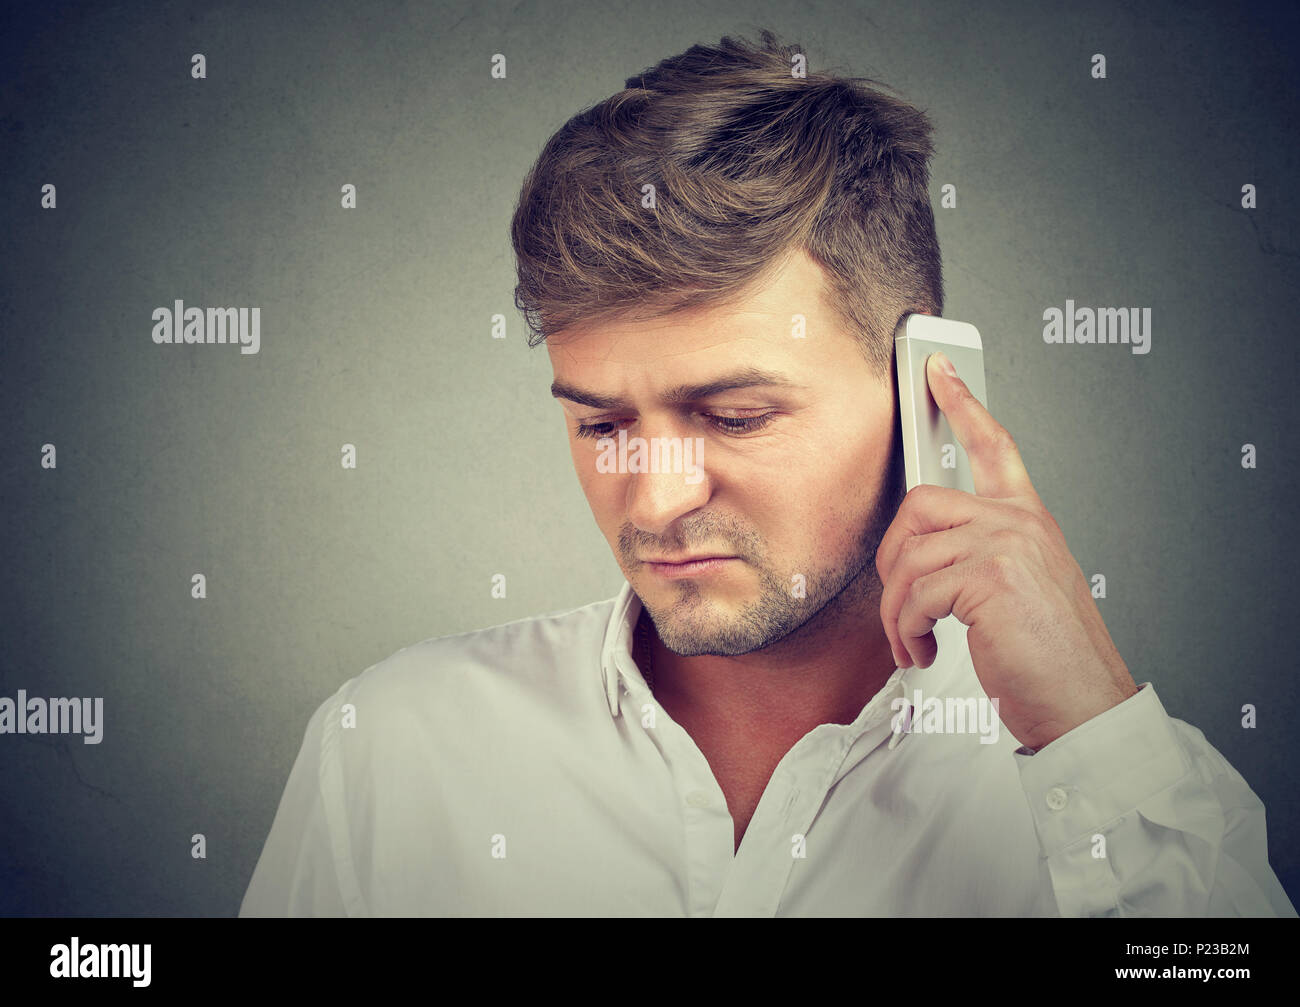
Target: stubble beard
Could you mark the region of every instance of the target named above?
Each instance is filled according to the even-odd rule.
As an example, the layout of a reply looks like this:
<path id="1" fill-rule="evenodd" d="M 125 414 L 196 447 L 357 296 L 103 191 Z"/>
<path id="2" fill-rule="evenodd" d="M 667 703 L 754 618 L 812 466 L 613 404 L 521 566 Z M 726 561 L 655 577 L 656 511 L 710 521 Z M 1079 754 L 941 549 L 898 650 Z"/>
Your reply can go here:
<path id="1" fill-rule="evenodd" d="M 696 542 L 731 541 L 737 553 L 759 572 L 760 595 L 732 617 L 720 619 L 705 590 L 692 580 L 674 583 L 678 597 L 668 607 L 645 608 L 662 643 L 678 656 L 737 656 L 761 650 L 797 652 L 818 638 L 878 610 L 883 587 L 875 566 L 875 554 L 906 493 L 900 435 L 896 430 L 887 479 L 851 554 L 823 568 L 780 575 L 761 562 L 762 542 L 752 533 L 723 520 L 705 519 L 684 529 L 686 540 L 673 543 L 675 552 Z M 635 570 L 642 565 L 635 557 L 635 530 L 625 525 L 618 544 L 627 569 Z M 796 595 L 794 573 L 804 574 L 804 598 Z"/>

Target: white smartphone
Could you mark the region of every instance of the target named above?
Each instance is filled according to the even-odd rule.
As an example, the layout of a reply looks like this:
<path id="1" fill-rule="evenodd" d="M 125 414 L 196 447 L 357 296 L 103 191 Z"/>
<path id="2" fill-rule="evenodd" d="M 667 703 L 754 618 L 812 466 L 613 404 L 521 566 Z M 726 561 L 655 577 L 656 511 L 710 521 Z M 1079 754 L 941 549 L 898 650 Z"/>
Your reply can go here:
<path id="1" fill-rule="evenodd" d="M 924 483 L 975 492 L 968 456 L 930 393 L 926 372 L 927 357 L 939 349 L 951 360 L 959 376 L 978 400 L 988 408 L 979 331 L 971 324 L 923 314 L 907 314 L 900 320 L 895 332 L 895 352 L 900 418 L 907 490 Z"/>

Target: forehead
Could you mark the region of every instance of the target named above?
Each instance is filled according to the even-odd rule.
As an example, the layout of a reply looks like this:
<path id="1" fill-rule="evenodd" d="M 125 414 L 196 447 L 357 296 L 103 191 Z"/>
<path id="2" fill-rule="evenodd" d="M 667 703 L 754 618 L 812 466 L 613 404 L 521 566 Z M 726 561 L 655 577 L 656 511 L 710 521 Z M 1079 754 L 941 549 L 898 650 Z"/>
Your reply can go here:
<path id="1" fill-rule="evenodd" d="M 652 372 L 669 380 L 705 369 L 742 364 L 798 370 L 833 364 L 855 345 L 828 303 L 824 271 L 804 252 L 796 251 L 773 274 L 727 304 L 685 310 L 649 320 L 622 316 L 576 324 L 548 338 L 546 344 L 556 377 L 581 374 L 597 380 L 602 373 L 613 380 L 633 372 Z"/>

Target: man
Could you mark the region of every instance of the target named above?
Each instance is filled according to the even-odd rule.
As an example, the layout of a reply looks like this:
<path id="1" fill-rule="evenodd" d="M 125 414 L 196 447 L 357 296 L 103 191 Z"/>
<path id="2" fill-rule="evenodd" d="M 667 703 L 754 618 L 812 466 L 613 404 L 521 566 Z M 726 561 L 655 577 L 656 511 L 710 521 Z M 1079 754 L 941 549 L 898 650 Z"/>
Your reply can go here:
<path id="1" fill-rule="evenodd" d="M 549 353 L 577 476 L 628 583 L 612 601 L 413 645 L 349 681 L 315 712 L 240 913 L 244 915 L 1296 915 L 1267 861 L 1263 807 L 1244 781 L 1196 729 L 1168 717 L 1149 682 L 1139 688 L 1113 644 L 1060 530 L 1037 497 L 1010 436 L 934 357 L 927 366 L 931 391 L 971 458 L 976 494 L 923 486 L 904 496 L 891 334 L 903 313 L 942 311 L 940 259 L 928 194 L 929 125 L 922 113 L 859 82 L 803 73 L 799 56 L 764 32 L 761 48 L 728 39 L 665 61 L 552 137 L 525 184 L 512 227 L 519 272 L 516 300 Z"/>

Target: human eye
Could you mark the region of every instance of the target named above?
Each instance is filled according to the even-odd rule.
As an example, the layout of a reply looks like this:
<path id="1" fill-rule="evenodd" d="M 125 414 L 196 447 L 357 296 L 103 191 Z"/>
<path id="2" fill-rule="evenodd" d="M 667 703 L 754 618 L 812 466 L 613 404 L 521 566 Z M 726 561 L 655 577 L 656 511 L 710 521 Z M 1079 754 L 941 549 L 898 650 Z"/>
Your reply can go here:
<path id="1" fill-rule="evenodd" d="M 717 412 L 703 412 L 699 414 L 709 425 L 726 434 L 733 436 L 741 436 L 754 433 L 766 426 L 775 418 L 776 412 L 770 411 L 753 415 L 727 415 Z M 576 437 L 598 439 L 615 436 L 621 426 L 634 421 L 621 419 L 607 420 L 590 418 L 577 421 L 574 433 Z"/>
<path id="2" fill-rule="evenodd" d="M 614 436 L 620 421 L 615 421 L 602 421 L 596 422 L 578 421 L 575 431 L 575 436 L 581 438 L 601 438 Z"/>
<path id="3" fill-rule="evenodd" d="M 773 420 L 775 413 L 769 412 L 751 416 L 726 416 L 713 413 L 704 413 L 705 418 L 716 428 L 726 433 L 735 434 L 744 434 L 756 432 L 766 426 Z"/>

